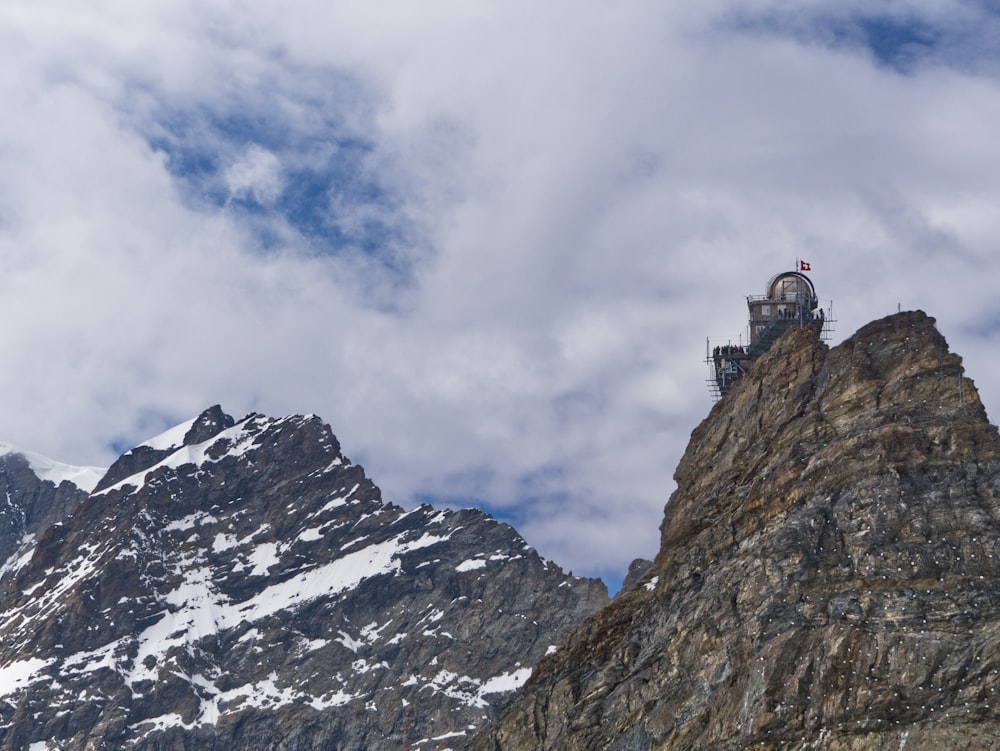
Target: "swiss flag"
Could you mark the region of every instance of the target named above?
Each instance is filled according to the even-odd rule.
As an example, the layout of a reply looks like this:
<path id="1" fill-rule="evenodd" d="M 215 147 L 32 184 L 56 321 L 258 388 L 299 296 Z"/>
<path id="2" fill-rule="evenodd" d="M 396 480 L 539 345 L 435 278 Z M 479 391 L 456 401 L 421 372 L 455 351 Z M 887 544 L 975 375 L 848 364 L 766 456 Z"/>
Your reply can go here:
<path id="1" fill-rule="evenodd" d="M 804 261 L 800 261 L 800 271 L 806 272 L 807 271 L 811 271 L 811 266 L 809 262 Z"/>

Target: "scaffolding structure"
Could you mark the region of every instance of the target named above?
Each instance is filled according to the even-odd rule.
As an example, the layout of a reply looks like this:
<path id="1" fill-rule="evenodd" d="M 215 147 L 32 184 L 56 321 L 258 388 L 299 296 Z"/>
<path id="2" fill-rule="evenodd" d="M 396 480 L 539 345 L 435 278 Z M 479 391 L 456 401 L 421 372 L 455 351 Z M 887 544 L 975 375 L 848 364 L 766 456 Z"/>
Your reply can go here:
<path id="1" fill-rule="evenodd" d="M 747 345 L 727 343 L 713 347 L 710 339 L 706 339 L 706 361 L 710 369 L 710 376 L 707 382 L 714 401 L 721 399 L 757 358 L 769 350 L 776 340 L 791 328 L 813 328 L 824 341 L 828 340 L 832 331 L 833 316 L 832 301 L 827 314 L 820 306 L 811 280 L 799 271 L 780 273 L 769 280 L 764 295 L 747 296 L 749 316 L 749 336 Z"/>

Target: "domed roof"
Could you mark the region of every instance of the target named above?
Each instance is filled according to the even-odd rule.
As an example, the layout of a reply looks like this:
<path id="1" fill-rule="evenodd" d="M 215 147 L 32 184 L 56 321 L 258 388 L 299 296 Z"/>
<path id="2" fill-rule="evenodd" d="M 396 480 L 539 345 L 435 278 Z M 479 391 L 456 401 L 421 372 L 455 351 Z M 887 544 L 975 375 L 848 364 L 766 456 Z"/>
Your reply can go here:
<path id="1" fill-rule="evenodd" d="M 802 304 L 808 304 L 810 310 L 816 307 L 817 297 L 811 280 L 802 273 L 792 271 L 781 273 L 775 276 L 768 282 L 765 294 L 770 300 L 789 301 L 796 301 Z"/>

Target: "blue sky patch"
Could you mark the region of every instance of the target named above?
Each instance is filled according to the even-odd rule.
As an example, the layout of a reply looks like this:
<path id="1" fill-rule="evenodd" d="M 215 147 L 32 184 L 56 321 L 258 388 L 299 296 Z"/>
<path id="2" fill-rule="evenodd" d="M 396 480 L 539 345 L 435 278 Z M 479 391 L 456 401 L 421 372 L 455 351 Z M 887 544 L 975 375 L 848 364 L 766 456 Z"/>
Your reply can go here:
<path id="1" fill-rule="evenodd" d="M 859 21 L 858 26 L 863 34 L 866 45 L 881 63 L 902 70 L 907 70 L 916 61 L 932 52 L 942 37 L 942 32 L 919 22 L 903 22 L 886 18 L 870 18 Z"/>
<path id="2" fill-rule="evenodd" d="M 264 253 L 299 237 L 308 252 L 335 257 L 344 253 L 365 255 L 395 287 L 412 284 L 413 267 L 401 250 L 415 233 L 396 190 L 379 179 L 367 163 L 375 148 L 374 140 L 346 123 L 367 120 L 356 112 L 342 112 L 342 107 L 359 109 L 357 94 L 305 96 L 298 92 L 276 92 L 262 96 L 249 101 L 224 102 L 218 109 L 208 106 L 164 110 L 158 113 L 147 141 L 166 157 L 167 170 L 179 181 L 190 203 L 203 208 L 229 212 L 252 231 Z M 299 115 L 290 119 L 290 109 Z"/>
<path id="3" fill-rule="evenodd" d="M 928 63 L 967 67 L 981 67 L 985 61 L 996 62 L 998 57 L 995 39 L 1000 29 L 1000 10 L 984 2 L 965 2 L 956 7 L 956 13 L 945 17 L 910 8 L 887 12 L 874 8 L 872 12 L 852 13 L 848 10 L 821 8 L 811 13 L 795 6 L 794 10 L 776 10 L 753 15 L 741 14 L 727 20 L 723 27 L 742 33 L 788 36 L 804 44 L 820 44 L 831 47 L 863 50 L 880 64 L 903 73 L 911 73 L 919 64 Z"/>

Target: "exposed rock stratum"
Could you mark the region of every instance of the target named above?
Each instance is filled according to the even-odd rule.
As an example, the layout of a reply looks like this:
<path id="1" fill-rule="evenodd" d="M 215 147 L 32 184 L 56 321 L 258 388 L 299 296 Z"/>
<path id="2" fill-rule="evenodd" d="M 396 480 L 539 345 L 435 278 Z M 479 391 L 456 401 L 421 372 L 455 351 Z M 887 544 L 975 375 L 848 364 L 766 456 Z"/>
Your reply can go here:
<path id="1" fill-rule="evenodd" d="M 790 330 L 743 376 L 696 430 L 676 473 L 677 489 L 666 506 L 660 553 L 641 581 L 575 630 L 556 653 L 544 658 L 510 706 L 471 744 L 474 751 L 641 751 L 777 749 L 880 750 L 1000 749 L 1000 440 L 960 362 L 927 316 L 918 310 L 873 322 L 831 350 L 809 330 Z"/>

